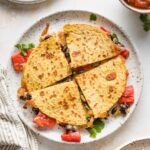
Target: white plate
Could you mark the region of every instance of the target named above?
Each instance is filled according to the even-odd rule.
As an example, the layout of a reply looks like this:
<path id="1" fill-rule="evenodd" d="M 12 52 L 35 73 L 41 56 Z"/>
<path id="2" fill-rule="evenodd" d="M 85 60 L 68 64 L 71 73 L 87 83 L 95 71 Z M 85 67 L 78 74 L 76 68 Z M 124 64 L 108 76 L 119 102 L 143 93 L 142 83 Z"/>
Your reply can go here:
<path id="1" fill-rule="evenodd" d="M 131 141 L 126 144 L 125 144 L 116 150 L 150 150 L 150 137 L 147 138 L 142 138 Z"/>
<path id="2" fill-rule="evenodd" d="M 47 0 L 10 0 L 8 1 L 20 4 L 31 4 L 40 3 L 45 1 Z"/>
<path id="3" fill-rule="evenodd" d="M 50 32 L 58 31 L 62 28 L 64 24 L 69 23 L 82 23 L 94 25 L 100 27 L 98 26 L 103 26 L 112 32 L 115 32 L 118 36 L 121 42 L 125 44 L 125 46 L 129 49 L 130 53 L 130 55 L 127 61 L 127 67 L 129 71 L 129 74 L 128 85 L 133 85 L 135 90 L 135 102 L 132 106 L 130 110 L 130 111 L 126 117 L 112 118 L 107 119 L 109 120 L 105 120 L 105 127 L 103 131 L 99 134 L 97 136 L 95 139 L 89 137 L 89 133 L 85 130 L 81 131 L 81 134 L 82 138 L 81 143 L 85 143 L 94 141 L 102 138 L 110 134 L 115 131 L 120 127 L 122 126 L 132 113 L 135 108 L 140 97 L 143 83 L 143 76 L 141 72 L 141 64 L 136 50 L 127 36 L 122 30 L 121 28 L 111 21 L 97 14 L 97 21 L 90 21 L 89 19 L 91 12 L 81 11 L 63 11 L 65 12 L 61 12 L 54 14 L 50 15 L 40 20 L 33 25 L 24 33 L 18 41 L 18 43 L 27 43 L 32 42 L 36 44 L 37 44 L 41 33 L 47 22 L 50 22 Z M 25 124 L 34 131 L 47 138 L 54 141 L 61 142 L 61 136 L 62 130 L 57 127 L 55 129 L 51 130 L 41 130 L 35 127 L 35 126 L 32 122 L 32 120 L 34 116 L 31 110 L 26 110 L 22 108 L 22 104 L 18 101 L 17 100 L 16 92 L 17 90 L 20 86 L 20 82 L 21 76 L 15 72 L 12 66 L 10 61 L 8 65 L 9 88 L 10 90 L 11 97 L 13 98 L 16 108 L 20 117 Z M 17 51 L 15 48 L 13 51 L 12 49 L 12 54 Z"/>

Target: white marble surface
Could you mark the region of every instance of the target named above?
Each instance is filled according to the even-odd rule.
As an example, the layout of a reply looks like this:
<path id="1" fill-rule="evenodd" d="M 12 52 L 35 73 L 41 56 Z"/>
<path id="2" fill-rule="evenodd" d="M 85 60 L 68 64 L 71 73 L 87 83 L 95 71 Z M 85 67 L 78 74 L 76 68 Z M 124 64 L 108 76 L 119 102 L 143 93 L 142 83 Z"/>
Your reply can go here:
<path id="1" fill-rule="evenodd" d="M 139 103 L 135 111 L 129 120 L 116 132 L 109 136 L 104 139 L 100 140 L 96 142 L 82 145 L 70 145 L 55 143 L 42 138 L 38 136 L 39 144 L 39 150 L 77 150 L 115 150 L 119 146 L 124 143 L 132 139 L 146 136 L 150 136 L 150 118 L 149 120 L 150 112 L 150 32 L 145 32 L 142 28 L 142 24 L 139 19 L 139 15 L 135 13 L 128 10 L 122 6 L 118 0 L 50 0 L 44 3 L 30 6 L 26 5 L 25 6 L 12 4 L 4 0 L 0 0 L 0 63 L 5 67 L 7 64 L 9 57 L 9 55 L 16 41 L 21 35 L 21 33 L 37 20 L 42 17 L 54 12 L 62 10 L 75 9 L 89 10 L 103 15 L 107 17 L 115 22 L 123 28 L 128 34 L 136 45 L 140 53 L 141 58 L 143 66 L 145 79 L 143 92 Z"/>

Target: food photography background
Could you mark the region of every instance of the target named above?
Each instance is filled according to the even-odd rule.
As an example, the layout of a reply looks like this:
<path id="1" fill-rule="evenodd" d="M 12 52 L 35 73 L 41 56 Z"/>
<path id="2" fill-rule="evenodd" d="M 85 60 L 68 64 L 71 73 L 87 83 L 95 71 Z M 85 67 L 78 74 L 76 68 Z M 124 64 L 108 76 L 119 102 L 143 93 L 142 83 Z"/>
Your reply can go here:
<path id="1" fill-rule="evenodd" d="M 127 9 L 117 0 L 55 0 L 50 0 L 40 4 L 30 5 L 16 5 L 6 1 L 8 0 L 0 0 L 0 34 L 1 32 L 0 41 L 0 51 L 1 49 L 0 58 L 0 64 L 5 68 L 8 64 L 8 60 L 11 52 L 16 42 L 25 30 L 27 29 L 34 23 L 41 18 L 55 12 L 63 10 L 86 10 L 94 12 L 104 16 L 111 20 L 123 28 L 125 32 L 129 35 L 132 41 L 135 45 L 139 51 L 142 64 L 143 68 L 144 78 L 144 86 L 143 90 L 142 95 L 136 109 L 129 119 L 121 128 L 111 135 L 103 139 L 96 142 L 81 145 L 77 145 L 61 144 L 49 141 L 47 139 L 37 136 L 39 141 L 39 149 L 42 150 L 73 150 L 77 149 L 86 150 L 90 150 L 91 148 L 94 150 L 114 150 L 121 145 L 133 139 L 144 137 L 150 137 L 150 118 L 149 120 L 150 112 L 150 99 L 149 101 L 150 93 L 149 91 L 150 87 L 150 68 L 149 70 L 150 62 L 150 32 L 146 32 L 143 30 L 142 23 L 139 18 L 139 14 L 138 14 Z"/>

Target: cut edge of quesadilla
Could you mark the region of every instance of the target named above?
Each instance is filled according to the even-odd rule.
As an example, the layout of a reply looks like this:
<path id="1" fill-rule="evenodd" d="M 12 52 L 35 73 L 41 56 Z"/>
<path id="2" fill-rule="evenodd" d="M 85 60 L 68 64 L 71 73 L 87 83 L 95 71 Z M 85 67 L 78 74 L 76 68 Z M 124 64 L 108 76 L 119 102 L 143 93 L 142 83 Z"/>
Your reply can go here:
<path id="1" fill-rule="evenodd" d="M 121 56 L 119 56 L 115 58 L 110 60 L 91 70 L 86 72 L 75 77 L 75 79 L 82 91 L 88 104 L 92 110 L 95 118 L 104 118 L 108 117 L 108 112 L 117 102 L 123 93 L 124 92 L 127 80 L 127 70 L 125 65 L 125 61 L 123 57 Z"/>
<path id="2" fill-rule="evenodd" d="M 85 24 L 65 24 L 64 27 L 64 34 L 65 38 L 67 47 L 68 47 L 71 60 L 70 64 L 71 68 L 76 68 L 90 64 L 100 61 L 115 57 L 115 56 L 119 55 L 120 49 L 115 45 L 111 39 L 111 37 L 98 27 Z M 64 37 L 62 38 L 63 40 L 64 38 Z"/>
<path id="3" fill-rule="evenodd" d="M 24 67 L 22 79 L 22 87 L 26 88 L 29 92 L 47 87 L 56 83 L 56 82 L 61 80 L 71 75 L 72 73 L 71 69 L 65 57 L 63 51 L 62 53 L 61 48 L 56 39 L 56 34 L 52 34 L 54 35 L 49 36 L 49 38 L 41 42 L 32 52 L 27 61 L 27 62 Z"/>
<path id="4" fill-rule="evenodd" d="M 49 117 L 53 118 L 57 120 L 57 123 L 67 124 L 79 126 L 86 126 L 87 123 L 86 118 L 87 114 L 85 109 L 80 98 L 80 95 L 77 84 L 76 85 L 75 81 L 71 81 L 69 82 L 61 83 L 47 88 L 35 91 L 30 93 L 32 96 L 32 100 L 30 100 L 30 102 L 32 101 L 32 106 L 33 104 L 35 108 L 38 108 L 41 112 L 45 114 Z"/>

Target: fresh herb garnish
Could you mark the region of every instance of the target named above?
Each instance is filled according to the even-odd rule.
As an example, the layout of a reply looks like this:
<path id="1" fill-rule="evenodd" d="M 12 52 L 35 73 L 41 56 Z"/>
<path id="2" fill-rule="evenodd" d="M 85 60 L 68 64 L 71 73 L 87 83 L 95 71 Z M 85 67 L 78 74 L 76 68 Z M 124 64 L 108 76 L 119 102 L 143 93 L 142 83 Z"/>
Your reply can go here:
<path id="1" fill-rule="evenodd" d="M 119 43 L 119 40 L 116 34 L 114 32 L 111 36 L 113 42 L 115 43 Z"/>
<path id="2" fill-rule="evenodd" d="M 143 27 L 145 31 L 149 31 L 150 29 L 150 19 L 148 15 L 149 14 L 142 14 L 141 13 L 140 18 L 143 23 Z"/>
<path id="3" fill-rule="evenodd" d="M 87 130 L 90 134 L 90 137 L 95 138 L 96 138 L 97 132 L 95 128 L 87 128 Z"/>
<path id="4" fill-rule="evenodd" d="M 97 133 L 100 133 L 103 129 L 105 125 L 103 121 L 99 119 L 95 119 L 97 120 L 94 120 L 93 124 L 93 128 L 87 128 L 87 131 L 90 133 L 90 137 L 95 138 L 96 138 Z"/>
<path id="5" fill-rule="evenodd" d="M 15 47 L 19 49 L 24 56 L 28 55 L 27 54 L 27 50 L 34 48 L 36 46 L 32 43 L 28 43 L 30 44 L 16 44 Z"/>
<path id="6" fill-rule="evenodd" d="M 92 21 L 96 21 L 97 20 L 97 16 L 96 15 L 92 13 L 90 16 L 90 20 Z"/>

